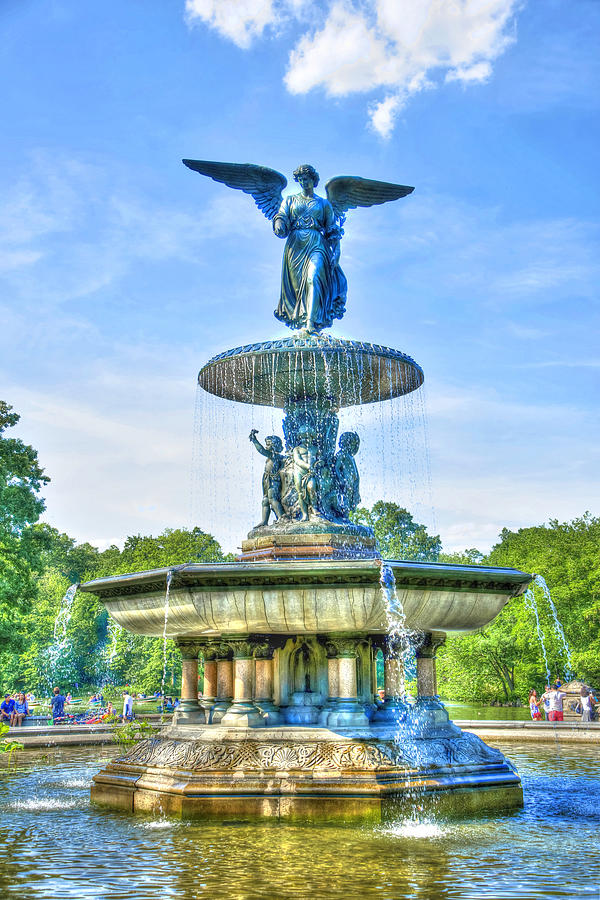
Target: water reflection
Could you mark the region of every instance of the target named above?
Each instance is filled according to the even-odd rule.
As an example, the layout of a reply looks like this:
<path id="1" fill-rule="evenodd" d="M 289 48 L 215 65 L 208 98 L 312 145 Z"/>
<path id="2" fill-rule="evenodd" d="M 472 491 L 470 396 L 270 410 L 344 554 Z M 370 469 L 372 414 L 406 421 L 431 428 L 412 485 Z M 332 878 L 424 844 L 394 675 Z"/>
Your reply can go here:
<path id="1" fill-rule="evenodd" d="M 121 900 L 223 898 L 246 900 L 273 898 L 355 898 L 471 898 L 598 897 L 600 875 L 600 750 L 590 746 L 510 744 L 500 749 L 516 762 L 524 782 L 525 809 L 505 816 L 458 822 L 402 819 L 381 827 L 345 828 L 279 825 L 269 822 L 255 826 L 232 823 L 225 825 L 188 823 L 166 818 L 148 819 L 94 809 L 88 804 L 89 779 L 103 765 L 95 748 L 66 748 L 21 754 L 12 768 L 2 759 L 0 774 L 0 837 L 4 850 L 0 864 L 0 896 L 22 900 L 59 897 Z"/>

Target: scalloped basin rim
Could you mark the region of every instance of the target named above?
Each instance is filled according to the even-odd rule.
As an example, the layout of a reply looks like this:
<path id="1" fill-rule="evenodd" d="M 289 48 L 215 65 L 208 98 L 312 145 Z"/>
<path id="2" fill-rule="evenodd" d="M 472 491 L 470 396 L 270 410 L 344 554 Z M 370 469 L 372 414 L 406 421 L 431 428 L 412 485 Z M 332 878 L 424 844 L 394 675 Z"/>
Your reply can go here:
<path id="1" fill-rule="evenodd" d="M 380 584 L 381 560 L 343 560 L 190 564 L 98 579 L 82 585 L 83 590 L 97 594 L 118 623 L 130 632 L 157 637 L 163 634 L 165 623 L 165 594 L 167 575 L 172 571 L 167 633 L 172 638 L 212 638 L 227 634 L 275 634 L 279 635 L 345 633 L 385 634 L 389 629 L 387 604 Z M 509 599 L 523 592 L 533 577 L 515 569 L 392 561 L 388 564 L 395 573 L 398 599 L 404 608 L 407 627 L 427 631 L 468 631 L 483 627 L 495 618 Z"/>
<path id="2" fill-rule="evenodd" d="M 480 582 L 490 589 L 490 583 L 503 583 L 519 588 L 514 593 L 524 592 L 534 576 L 517 569 L 504 567 L 474 566 L 440 563 L 394 560 L 367 559 L 349 560 L 289 560 L 284 563 L 256 561 L 244 562 L 193 563 L 104 577 L 81 584 L 79 589 L 102 595 L 104 591 L 115 587 L 119 584 L 142 585 L 150 581 L 164 580 L 165 586 L 168 573 L 173 572 L 173 585 L 180 579 L 186 581 L 217 576 L 228 579 L 236 580 L 243 574 L 253 579 L 266 577 L 269 581 L 274 576 L 280 584 L 283 575 L 290 581 L 302 580 L 302 574 L 314 576 L 322 573 L 330 578 L 334 574 L 355 576 L 362 573 L 368 581 L 379 579 L 382 563 L 392 568 L 397 585 L 401 585 L 405 580 L 414 578 L 438 580 Z"/>

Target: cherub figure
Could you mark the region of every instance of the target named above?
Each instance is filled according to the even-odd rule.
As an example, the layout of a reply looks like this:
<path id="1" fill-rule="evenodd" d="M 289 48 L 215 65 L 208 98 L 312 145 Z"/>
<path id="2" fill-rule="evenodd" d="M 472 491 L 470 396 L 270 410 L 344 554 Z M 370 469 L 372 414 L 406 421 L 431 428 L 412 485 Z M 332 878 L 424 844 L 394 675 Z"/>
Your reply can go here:
<path id="1" fill-rule="evenodd" d="M 358 451 L 360 444 L 359 435 L 353 432 L 344 432 L 339 439 L 339 450 L 335 458 L 335 473 L 339 488 L 342 510 L 344 517 L 357 508 L 360 502 L 359 485 L 359 476 L 357 467 L 354 457 Z"/>
<path id="2" fill-rule="evenodd" d="M 300 520 L 307 521 L 311 514 L 317 513 L 318 499 L 318 487 L 315 467 L 318 456 L 318 449 L 315 443 L 315 435 L 310 426 L 302 426 L 298 432 L 299 444 L 292 450 L 292 464 L 293 482 L 298 498 L 301 513 Z"/>
<path id="3" fill-rule="evenodd" d="M 261 526 L 268 524 L 271 512 L 279 519 L 284 513 L 281 501 L 281 482 L 280 471 L 284 462 L 284 457 L 282 453 L 283 445 L 281 438 L 275 435 L 266 436 L 264 446 L 257 440 L 258 429 L 252 429 L 250 433 L 249 438 L 258 452 L 267 458 L 262 479 L 263 498 L 262 503 L 262 515 Z"/>

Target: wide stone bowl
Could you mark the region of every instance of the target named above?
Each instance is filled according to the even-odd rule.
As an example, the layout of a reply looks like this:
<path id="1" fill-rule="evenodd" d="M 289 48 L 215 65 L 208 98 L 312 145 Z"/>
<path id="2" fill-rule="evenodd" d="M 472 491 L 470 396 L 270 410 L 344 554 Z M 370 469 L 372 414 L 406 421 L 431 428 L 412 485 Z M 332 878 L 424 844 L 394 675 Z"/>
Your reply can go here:
<path id="1" fill-rule="evenodd" d="M 410 357 L 399 351 L 371 343 L 340 339 L 332 336 L 301 333 L 291 337 L 238 347 L 224 352 L 211 359 L 200 371 L 197 382 L 208 392 L 234 401 L 283 408 L 292 402 L 308 398 L 339 408 L 388 400 L 415 391 L 424 381 L 423 369 Z"/>
<path id="2" fill-rule="evenodd" d="M 166 631 L 169 637 L 207 637 L 229 634 L 265 633 L 279 634 L 351 633 L 356 632 L 387 633 L 389 629 L 386 595 L 380 584 L 382 561 L 375 559 L 361 560 L 294 560 L 282 562 L 243 562 L 211 564 L 193 564 L 98 579 L 83 584 L 80 589 L 96 594 L 116 621 L 129 632 L 160 637 L 165 627 L 167 574 L 172 573 Z M 514 569 L 395 561 L 384 562 L 394 573 L 398 600 L 402 603 L 408 627 L 421 630 L 468 631 L 483 627 L 495 618 L 509 599 L 525 591 L 533 576 Z"/>

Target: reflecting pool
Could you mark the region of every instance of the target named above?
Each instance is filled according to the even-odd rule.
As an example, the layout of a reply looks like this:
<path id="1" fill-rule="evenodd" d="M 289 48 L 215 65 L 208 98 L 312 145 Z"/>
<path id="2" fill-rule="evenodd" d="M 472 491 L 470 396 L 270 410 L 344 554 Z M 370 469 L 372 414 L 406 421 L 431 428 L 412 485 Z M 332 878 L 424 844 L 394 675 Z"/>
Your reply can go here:
<path id="1" fill-rule="evenodd" d="M 95 748 L 59 748 L 45 752 L 27 751 L 9 765 L 6 758 L 0 759 L 0 896 L 12 898 L 110 898 L 116 900 L 219 898 L 384 898 L 473 898 L 600 897 L 600 747 L 552 744 L 511 743 L 500 747 L 516 764 L 524 781 L 525 809 L 500 817 L 450 822 L 399 816 L 394 824 L 384 827 L 344 828 L 266 824 L 193 824 L 165 819 L 145 819 L 96 809 L 89 804 L 89 780 L 112 751 Z"/>

